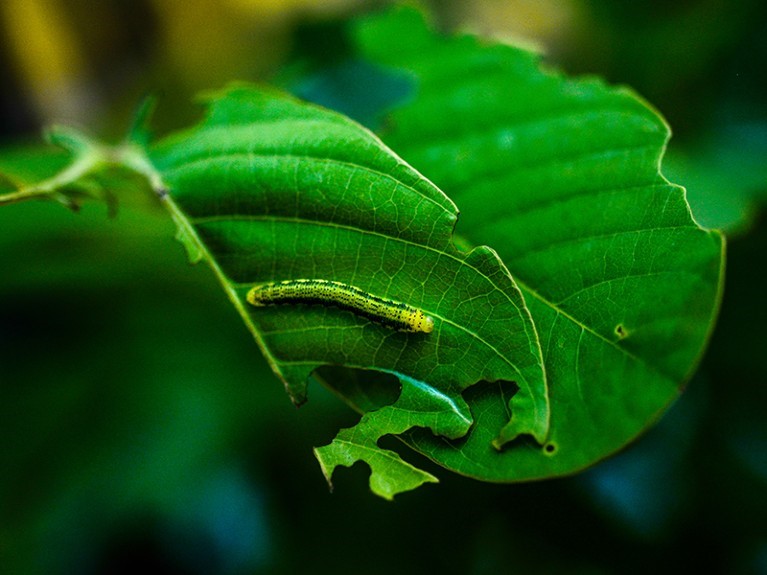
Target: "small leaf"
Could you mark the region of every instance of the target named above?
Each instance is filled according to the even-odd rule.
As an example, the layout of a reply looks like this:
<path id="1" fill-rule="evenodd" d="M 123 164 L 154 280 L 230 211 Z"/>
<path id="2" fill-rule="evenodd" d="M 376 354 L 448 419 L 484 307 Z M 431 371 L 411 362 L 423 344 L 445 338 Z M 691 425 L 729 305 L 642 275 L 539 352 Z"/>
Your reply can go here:
<path id="1" fill-rule="evenodd" d="M 76 158 L 93 154 L 97 154 L 97 150 L 101 148 L 100 144 L 92 138 L 83 132 L 69 126 L 54 124 L 46 128 L 44 132 L 45 139 L 51 144 L 61 148 L 70 153 Z"/>
<path id="2" fill-rule="evenodd" d="M 400 375 L 402 390 L 395 404 L 366 413 L 354 428 L 341 430 L 330 445 L 314 449 L 329 484 L 334 468 L 340 465 L 349 466 L 358 461 L 366 461 L 371 467 L 370 487 L 373 492 L 387 499 L 399 493 L 416 488 L 425 482 L 438 482 L 432 475 L 417 469 L 405 462 L 394 452 L 378 448 L 377 441 L 386 434 L 400 434 L 414 427 L 428 428 L 435 434 L 448 438 L 457 438 L 465 435 L 472 423 L 468 407 L 460 395 L 450 396 L 425 383 Z"/>
<path id="3" fill-rule="evenodd" d="M 431 474 L 417 468 L 401 459 L 399 455 L 392 451 L 380 449 L 376 444 L 377 434 L 370 435 L 356 427 L 341 430 L 331 444 L 314 450 L 328 483 L 332 487 L 332 473 L 337 466 L 349 467 L 359 460 L 367 462 L 371 470 L 369 482 L 372 493 L 390 501 L 397 494 L 415 489 L 426 483 L 438 483 L 438 479 Z"/>
<path id="4" fill-rule="evenodd" d="M 149 144 L 152 135 L 150 123 L 157 104 L 157 99 L 153 96 L 146 96 L 138 107 L 134 115 L 133 122 L 128 132 L 127 141 L 138 146 L 145 147 Z"/>

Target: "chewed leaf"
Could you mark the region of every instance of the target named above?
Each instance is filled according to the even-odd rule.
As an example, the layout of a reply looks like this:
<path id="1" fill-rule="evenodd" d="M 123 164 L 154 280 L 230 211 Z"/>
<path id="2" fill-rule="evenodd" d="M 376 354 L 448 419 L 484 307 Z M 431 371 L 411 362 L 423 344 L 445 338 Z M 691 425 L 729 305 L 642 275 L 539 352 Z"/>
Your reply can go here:
<path id="1" fill-rule="evenodd" d="M 462 391 L 480 381 L 513 381 L 518 390 L 508 403 L 514 435 L 532 435 L 539 444 L 546 440 L 549 423 L 548 395 L 537 333 L 519 289 L 494 251 L 483 246 L 466 253 L 455 248 L 452 234 L 458 213 L 453 202 L 364 128 L 339 115 L 274 92 L 237 85 L 209 96 L 208 116 L 199 126 L 164 140 L 153 148 L 151 157 L 169 193 L 168 201 L 186 240 L 214 267 L 240 313 L 295 403 L 305 401 L 307 377 L 321 365 L 339 365 L 397 373 L 405 381 L 420 381 L 434 393 L 459 399 Z M 397 411 L 397 425 L 378 429 L 378 418 L 363 420 L 371 438 L 424 425 L 422 418 L 406 418 Z M 443 428 L 442 415 L 424 424 L 434 432 Z M 397 316 L 397 305 L 411 316 Z"/>
<path id="2" fill-rule="evenodd" d="M 331 444 L 314 450 L 316 456 L 328 483 L 332 487 L 332 473 L 337 466 L 350 466 L 359 461 L 365 461 L 371 469 L 369 484 L 372 492 L 390 501 L 397 494 L 412 490 L 426 483 L 437 483 L 438 479 L 431 474 L 417 468 L 406 462 L 395 452 L 379 448 L 376 444 L 377 437 L 367 435 L 354 429 L 343 429 Z"/>
<path id="3" fill-rule="evenodd" d="M 653 423 L 680 392 L 700 356 L 716 316 L 721 290 L 723 243 L 719 234 L 699 227 L 693 219 L 682 188 L 670 184 L 660 172 L 660 162 L 671 131 L 659 114 L 628 89 L 611 87 L 594 78 L 576 80 L 541 70 L 536 55 L 513 47 L 483 42 L 469 36 L 446 38 L 432 32 L 414 11 L 396 10 L 365 20 L 356 30 L 356 42 L 363 57 L 406 73 L 416 84 L 417 95 L 387 117 L 385 140 L 412 165 L 426 174 L 462 207 L 460 233 L 475 243 L 494 245 L 520 286 L 540 336 L 550 389 L 551 427 L 545 450 L 507 443 L 519 434 L 516 421 L 507 419 L 508 389 L 500 385 L 473 389 L 469 405 L 477 421 L 466 439 L 455 445 L 419 431 L 408 434 L 408 443 L 440 464 L 464 474 L 492 481 L 518 481 L 573 473 L 615 452 Z M 535 410 L 530 395 L 512 400 L 512 409 Z M 488 446 L 487 430 L 495 428 L 494 445 L 505 448 L 501 452 Z"/>
<path id="4" fill-rule="evenodd" d="M 386 434 L 400 434 L 413 428 L 427 428 L 434 434 L 453 439 L 464 436 L 472 423 L 468 407 L 460 394 L 450 395 L 422 382 L 400 375 L 402 389 L 398 400 L 393 404 L 366 413 L 355 427 L 341 430 L 331 444 L 314 450 L 329 483 L 336 466 L 349 466 L 358 461 L 366 461 L 371 469 L 370 485 L 373 492 L 389 500 L 396 494 L 413 489 L 425 482 L 436 482 L 436 478 L 425 472 L 418 470 L 402 460 L 395 452 L 378 448 L 377 441 Z"/>

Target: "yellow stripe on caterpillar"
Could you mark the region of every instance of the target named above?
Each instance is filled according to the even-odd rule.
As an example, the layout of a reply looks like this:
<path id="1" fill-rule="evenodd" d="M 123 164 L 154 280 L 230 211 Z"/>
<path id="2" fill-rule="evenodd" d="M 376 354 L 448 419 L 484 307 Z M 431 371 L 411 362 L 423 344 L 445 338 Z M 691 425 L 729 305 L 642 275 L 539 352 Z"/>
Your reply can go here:
<path id="1" fill-rule="evenodd" d="M 271 305 L 304 303 L 339 307 L 399 331 L 410 332 L 432 333 L 435 321 L 421 310 L 404 303 L 370 294 L 356 287 L 336 281 L 317 279 L 295 279 L 253 286 L 248 292 L 246 298 L 249 304 L 257 307 Z"/>

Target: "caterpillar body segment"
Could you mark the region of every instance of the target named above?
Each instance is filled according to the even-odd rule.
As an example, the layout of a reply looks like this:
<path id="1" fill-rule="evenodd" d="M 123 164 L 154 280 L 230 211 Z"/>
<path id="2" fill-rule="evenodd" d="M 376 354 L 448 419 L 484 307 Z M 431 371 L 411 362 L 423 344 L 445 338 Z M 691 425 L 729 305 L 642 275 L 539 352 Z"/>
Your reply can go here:
<path id="1" fill-rule="evenodd" d="M 351 311 L 356 314 L 399 331 L 415 333 L 432 333 L 435 321 L 421 310 L 407 304 L 368 293 L 354 286 L 330 280 L 316 279 L 294 279 L 254 286 L 248 292 L 246 298 L 251 305 L 259 307 L 268 305 L 289 304 L 311 304 L 332 306 Z"/>

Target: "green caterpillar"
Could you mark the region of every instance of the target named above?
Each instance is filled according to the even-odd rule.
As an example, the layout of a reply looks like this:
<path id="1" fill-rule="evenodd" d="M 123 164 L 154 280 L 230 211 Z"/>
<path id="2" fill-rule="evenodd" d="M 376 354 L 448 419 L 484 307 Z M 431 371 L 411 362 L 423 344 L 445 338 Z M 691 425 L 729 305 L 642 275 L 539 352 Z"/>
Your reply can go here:
<path id="1" fill-rule="evenodd" d="M 254 286 L 248 291 L 246 299 L 251 305 L 259 307 L 267 305 L 304 303 L 335 306 L 349 311 L 399 331 L 429 333 L 434 330 L 434 320 L 422 311 L 407 304 L 384 298 L 365 292 L 356 287 L 336 281 L 317 279 L 294 279 Z"/>

